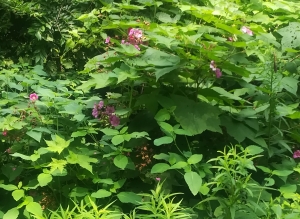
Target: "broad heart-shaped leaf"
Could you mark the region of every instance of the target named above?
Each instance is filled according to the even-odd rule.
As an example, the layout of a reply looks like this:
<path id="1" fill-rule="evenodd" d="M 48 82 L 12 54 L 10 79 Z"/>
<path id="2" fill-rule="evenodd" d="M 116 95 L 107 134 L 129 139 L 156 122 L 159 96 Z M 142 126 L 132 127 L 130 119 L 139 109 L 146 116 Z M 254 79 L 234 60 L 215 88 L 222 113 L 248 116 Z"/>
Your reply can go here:
<path id="1" fill-rule="evenodd" d="M 47 149 L 50 151 L 54 152 L 58 152 L 60 154 L 63 150 L 69 146 L 70 142 L 71 141 L 65 141 L 64 139 L 57 135 L 56 134 L 53 140 L 54 141 L 46 141 L 45 139 L 46 144 L 48 145 Z"/>
<path id="2" fill-rule="evenodd" d="M 3 217 L 3 219 L 17 219 L 19 215 L 19 210 L 17 208 L 13 208 L 9 210 L 8 210 Z"/>
<path id="3" fill-rule="evenodd" d="M 165 108 L 169 109 L 175 107 L 174 113 L 176 119 L 180 124 L 184 130 L 188 131 L 192 135 L 199 134 L 206 130 L 209 130 L 215 132 L 222 132 L 220 125 L 220 121 L 219 117 L 220 112 L 218 108 L 210 105 L 208 103 L 200 102 L 197 103 L 185 97 L 176 95 L 173 95 L 169 98 L 163 96 L 159 96 L 158 99 L 159 103 Z"/>
<path id="4" fill-rule="evenodd" d="M 28 212 L 33 214 L 33 215 L 41 217 L 43 215 L 43 211 L 40 204 L 36 202 L 30 202 L 30 203 L 26 205 L 26 209 Z"/>
<path id="5" fill-rule="evenodd" d="M 197 195 L 202 185 L 202 179 L 198 173 L 192 171 L 190 172 L 185 173 L 184 178 L 190 190 L 194 196 Z"/>
<path id="6" fill-rule="evenodd" d="M 170 167 L 168 164 L 164 163 L 158 163 L 156 164 L 152 167 L 151 172 L 153 174 L 158 173 L 162 173 L 168 170 Z"/>
<path id="7" fill-rule="evenodd" d="M 131 203 L 136 205 L 140 203 L 142 201 L 142 197 L 132 192 L 120 192 L 117 196 L 119 200 L 123 203 Z"/>
<path id="8" fill-rule="evenodd" d="M 37 178 L 39 183 L 41 187 L 48 185 L 52 180 L 52 175 L 50 174 L 44 173 L 40 173 L 42 174 L 39 174 Z"/>
<path id="9" fill-rule="evenodd" d="M 282 89 L 284 89 L 291 93 L 295 95 L 297 94 L 298 84 L 298 80 L 296 78 L 288 77 L 284 77 L 280 82 L 279 87 Z M 299 39 L 300 41 L 300 37 L 299 35 Z M 300 35 L 300 32 L 299 33 Z M 299 45 L 300 47 L 300 44 Z"/>
<path id="10" fill-rule="evenodd" d="M 23 189 L 19 189 L 14 191 L 13 190 L 12 195 L 15 200 L 16 201 L 20 200 L 23 196 L 24 198 L 24 190 Z"/>
<path id="11" fill-rule="evenodd" d="M 171 66 L 177 65 L 180 61 L 180 58 L 177 56 L 163 52 L 159 50 L 154 49 L 150 47 L 149 47 L 140 59 L 144 60 L 147 65 L 160 66 L 160 67 Z"/>
<path id="12" fill-rule="evenodd" d="M 126 165 L 127 167 L 128 162 L 128 158 L 126 156 L 122 155 L 119 155 L 115 157 L 113 161 L 116 166 L 122 169 L 125 169 Z"/>
<path id="13" fill-rule="evenodd" d="M 91 197 L 96 198 L 103 198 L 111 196 L 111 192 L 108 191 L 103 189 L 99 189 L 98 191 L 91 194 Z"/>
<path id="14" fill-rule="evenodd" d="M 202 154 L 194 154 L 186 161 L 190 164 L 194 164 L 198 163 L 202 160 L 203 156 Z"/>
<path id="15" fill-rule="evenodd" d="M 173 138 L 168 136 L 165 136 L 154 140 L 154 144 L 155 146 L 159 146 L 165 144 L 169 144 L 173 142 Z"/>
<path id="16" fill-rule="evenodd" d="M 280 29 L 277 31 L 282 37 L 281 43 L 283 52 L 286 48 L 295 48 L 300 46 L 300 23 L 298 22 L 290 22 L 288 26 Z"/>

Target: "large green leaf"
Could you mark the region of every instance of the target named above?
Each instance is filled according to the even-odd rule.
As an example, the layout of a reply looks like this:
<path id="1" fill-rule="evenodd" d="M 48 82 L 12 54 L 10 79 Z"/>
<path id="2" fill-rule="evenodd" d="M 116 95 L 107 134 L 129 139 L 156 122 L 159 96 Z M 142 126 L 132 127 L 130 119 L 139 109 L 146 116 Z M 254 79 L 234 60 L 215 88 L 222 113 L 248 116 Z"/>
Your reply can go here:
<path id="1" fill-rule="evenodd" d="M 220 126 L 220 121 L 219 117 L 220 112 L 218 108 L 210 105 L 208 103 L 200 102 L 196 102 L 185 97 L 176 95 L 172 95 L 171 98 L 163 97 L 164 96 L 159 96 L 158 100 L 161 105 L 165 108 L 170 108 L 175 107 L 174 113 L 176 120 L 181 124 L 182 128 L 192 135 L 199 134 L 206 130 L 209 130 L 215 132 L 222 132 Z"/>
<path id="2" fill-rule="evenodd" d="M 42 217 L 41 216 L 43 215 L 43 211 L 41 205 L 39 203 L 35 202 L 30 202 L 30 203 L 26 205 L 26 210 L 36 216 Z"/>
<path id="3" fill-rule="evenodd" d="M 52 175 L 47 173 L 43 173 L 39 174 L 37 178 L 39 183 L 41 187 L 43 187 L 49 184 L 52 180 Z"/>
<path id="4" fill-rule="evenodd" d="M 117 196 L 119 200 L 123 203 L 131 203 L 136 205 L 140 203 L 142 201 L 142 197 L 132 192 L 122 192 L 117 195 Z"/>
<path id="5" fill-rule="evenodd" d="M 152 167 L 151 172 L 153 174 L 158 173 L 162 173 L 168 170 L 170 167 L 168 164 L 164 163 L 158 163 L 156 164 Z"/>
<path id="6" fill-rule="evenodd" d="M 113 161 L 116 166 L 122 169 L 125 169 L 126 165 L 127 167 L 128 162 L 128 158 L 126 156 L 122 155 L 119 155 L 115 157 Z"/>
<path id="7" fill-rule="evenodd" d="M 190 172 L 185 173 L 184 178 L 190 190 L 194 196 L 197 195 L 200 190 L 200 189 L 202 185 L 202 179 L 198 173 L 192 171 Z"/>
<path id="8" fill-rule="evenodd" d="M 62 138 L 60 136 L 56 135 L 53 139 L 53 141 L 45 141 L 48 146 L 47 148 L 49 151 L 56 152 L 60 154 L 63 150 L 69 146 L 70 142 L 71 141 L 66 141 Z"/>
<path id="9" fill-rule="evenodd" d="M 9 210 L 4 214 L 3 219 L 17 219 L 19 214 L 19 210 L 17 208 L 13 208 Z"/>
<path id="10" fill-rule="evenodd" d="M 98 191 L 91 194 L 91 197 L 96 198 L 105 198 L 111 196 L 111 192 L 108 191 L 103 189 L 99 189 Z"/>

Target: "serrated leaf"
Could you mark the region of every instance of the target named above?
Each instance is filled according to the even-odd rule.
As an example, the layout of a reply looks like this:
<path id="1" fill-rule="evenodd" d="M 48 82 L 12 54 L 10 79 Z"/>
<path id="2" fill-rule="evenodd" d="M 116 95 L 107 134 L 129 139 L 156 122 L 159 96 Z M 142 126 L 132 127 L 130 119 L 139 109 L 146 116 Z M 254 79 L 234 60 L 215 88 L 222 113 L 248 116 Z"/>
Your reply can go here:
<path id="1" fill-rule="evenodd" d="M 54 137 L 53 141 L 46 141 L 45 139 L 46 144 L 48 145 L 47 150 L 54 152 L 57 152 L 59 154 L 66 148 L 69 146 L 70 142 L 70 139 L 69 141 L 65 141 L 64 139 L 57 135 L 55 135 L 55 139 Z"/>

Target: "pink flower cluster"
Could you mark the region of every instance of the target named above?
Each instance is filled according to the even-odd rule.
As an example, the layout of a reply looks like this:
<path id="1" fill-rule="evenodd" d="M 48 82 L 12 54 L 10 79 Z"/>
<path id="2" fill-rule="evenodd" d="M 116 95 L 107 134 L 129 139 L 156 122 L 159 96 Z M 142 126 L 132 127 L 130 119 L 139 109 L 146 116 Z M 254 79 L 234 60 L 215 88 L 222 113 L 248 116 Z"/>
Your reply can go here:
<path id="1" fill-rule="evenodd" d="M 143 43 L 142 38 L 143 40 L 143 34 L 142 30 L 141 30 L 137 28 L 129 28 L 128 31 L 128 35 L 127 40 L 122 40 L 121 43 L 124 44 L 132 44 L 136 49 L 140 50 L 140 49 L 139 45 Z"/>
<path id="2" fill-rule="evenodd" d="M 212 70 L 213 71 L 214 71 L 217 78 L 220 78 L 222 75 L 222 73 L 220 69 L 218 68 L 217 67 L 217 66 L 214 61 L 211 61 L 210 66 L 210 67 Z"/>
<path id="3" fill-rule="evenodd" d="M 248 28 L 245 26 L 244 25 L 241 29 L 242 32 L 251 36 L 253 36 L 253 32 Z"/>
<path id="4" fill-rule="evenodd" d="M 296 158 L 300 158 L 300 150 L 296 150 L 293 154 L 293 158 L 296 159 Z"/>
<path id="5" fill-rule="evenodd" d="M 112 106 L 104 106 L 104 102 L 102 101 L 98 102 L 100 103 L 94 105 L 94 107 L 92 111 L 92 115 L 96 118 L 103 119 L 108 119 L 111 125 L 114 126 L 118 126 L 120 123 L 120 119 L 115 114 L 115 108 Z"/>

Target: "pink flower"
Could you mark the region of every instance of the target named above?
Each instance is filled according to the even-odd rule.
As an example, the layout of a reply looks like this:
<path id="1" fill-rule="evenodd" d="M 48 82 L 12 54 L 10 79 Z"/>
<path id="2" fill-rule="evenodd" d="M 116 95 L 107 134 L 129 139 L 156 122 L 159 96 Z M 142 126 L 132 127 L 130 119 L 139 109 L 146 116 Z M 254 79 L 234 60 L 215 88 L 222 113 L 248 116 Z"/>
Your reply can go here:
<path id="1" fill-rule="evenodd" d="M 157 176 L 156 180 L 159 181 L 162 179 L 158 177 Z"/>
<path id="2" fill-rule="evenodd" d="M 29 97 L 31 102 L 36 102 L 34 101 L 38 100 L 38 95 L 36 93 L 32 93 L 32 95 L 31 93 Z"/>
<path id="3" fill-rule="evenodd" d="M 214 61 L 211 61 L 210 66 L 210 68 L 214 71 L 216 71 L 216 65 Z"/>
<path id="4" fill-rule="evenodd" d="M 296 159 L 296 158 L 300 158 L 300 150 L 296 150 L 293 154 L 293 158 Z"/>
<path id="5" fill-rule="evenodd" d="M 140 50 L 140 47 L 138 45 L 134 45 L 135 48 L 139 50 Z"/>
<path id="6" fill-rule="evenodd" d="M 220 78 L 222 75 L 222 73 L 220 69 L 218 68 L 216 68 L 215 73 L 217 78 Z"/>
<path id="7" fill-rule="evenodd" d="M 120 124 L 120 119 L 115 115 L 110 115 L 109 119 L 112 126 L 116 127 L 117 126 Z"/>
<path id="8" fill-rule="evenodd" d="M 244 26 L 241 28 L 241 30 L 242 32 L 251 36 L 253 36 L 253 32 L 248 28 Z"/>
<path id="9" fill-rule="evenodd" d="M 109 115 L 110 114 L 114 113 L 115 111 L 114 107 L 112 106 L 107 106 L 106 109 L 105 113 Z"/>
<path id="10" fill-rule="evenodd" d="M 110 43 L 110 37 L 107 37 L 105 41 L 106 44 Z"/>
<path id="11" fill-rule="evenodd" d="M 3 136 L 7 136 L 7 130 L 4 130 L 2 133 Z"/>
<path id="12" fill-rule="evenodd" d="M 121 44 L 125 44 L 125 40 L 123 40 L 122 39 Z"/>

